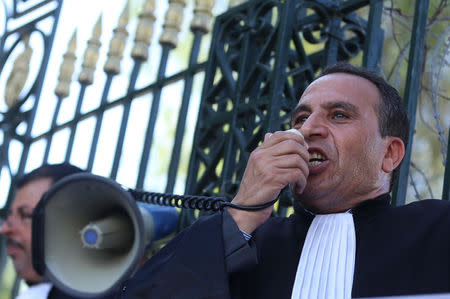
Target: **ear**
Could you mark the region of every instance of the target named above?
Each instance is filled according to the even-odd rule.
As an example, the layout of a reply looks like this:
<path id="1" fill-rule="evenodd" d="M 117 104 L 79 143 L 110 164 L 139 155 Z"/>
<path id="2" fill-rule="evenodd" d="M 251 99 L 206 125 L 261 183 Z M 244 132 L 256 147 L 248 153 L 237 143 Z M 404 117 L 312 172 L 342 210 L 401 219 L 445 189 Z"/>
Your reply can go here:
<path id="1" fill-rule="evenodd" d="M 396 137 L 388 136 L 386 142 L 386 150 L 382 165 L 382 170 L 387 173 L 391 173 L 401 162 L 405 154 L 405 146 L 403 142 L 400 138 Z"/>

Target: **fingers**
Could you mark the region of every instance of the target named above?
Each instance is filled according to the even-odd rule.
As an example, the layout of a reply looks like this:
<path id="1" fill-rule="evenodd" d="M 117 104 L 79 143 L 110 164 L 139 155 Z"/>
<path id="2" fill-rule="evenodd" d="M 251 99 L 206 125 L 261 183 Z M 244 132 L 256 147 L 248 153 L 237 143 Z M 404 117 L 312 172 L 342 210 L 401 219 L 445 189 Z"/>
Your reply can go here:
<path id="1" fill-rule="evenodd" d="M 302 133 L 298 130 L 294 128 L 290 128 L 292 129 L 286 130 L 286 132 L 292 132 L 297 134 L 298 135 L 299 135 L 303 137 Z"/>
<path id="2" fill-rule="evenodd" d="M 261 180 L 265 184 L 277 186 L 282 188 L 289 183 L 294 183 L 302 186 L 306 185 L 306 180 L 309 174 L 309 169 L 308 165 L 309 159 L 309 154 L 307 145 L 301 134 L 294 132 L 292 129 L 287 131 L 278 131 L 274 133 L 266 133 L 263 144 L 259 147 L 250 155 L 249 164 L 254 173 L 258 173 Z"/>
<path id="3" fill-rule="evenodd" d="M 277 131 L 279 132 L 265 134 L 263 143 L 251 153 L 240 185 L 239 190 L 232 202 L 237 204 L 246 205 L 261 205 L 276 199 L 282 189 L 291 182 L 303 190 L 306 185 L 306 181 L 309 174 L 308 164 L 309 160 L 308 146 L 302 135 L 292 131 Z M 241 230 L 251 233 L 257 227 L 269 217 L 273 207 L 257 212 L 248 212 L 229 209 L 231 215 Z"/>
<path id="4" fill-rule="evenodd" d="M 296 154 L 288 154 L 290 155 L 286 155 L 278 157 L 274 157 L 272 161 L 272 165 L 280 169 L 285 169 L 289 171 L 296 170 L 294 169 L 299 169 L 305 177 L 309 175 L 308 160 L 303 158 L 303 157 Z"/>
<path id="5" fill-rule="evenodd" d="M 274 133 L 266 133 L 265 135 L 263 144 L 260 146 L 265 147 L 270 147 L 282 142 L 288 140 L 294 141 L 307 148 L 309 147 L 301 134 L 301 133 L 294 129 L 291 129 L 287 131 L 278 131 Z M 299 133 L 295 133 L 294 130 L 297 132 Z"/>
<path id="6" fill-rule="evenodd" d="M 290 155 L 264 157 L 260 160 L 258 156 L 252 158 L 256 159 L 250 163 L 253 174 L 257 174 L 258 179 L 256 184 L 260 184 L 260 190 L 264 190 L 265 188 L 269 188 L 273 191 L 279 191 L 288 184 L 293 183 L 300 186 L 305 186 L 307 178 L 309 174 L 308 162 L 299 155 L 297 154 L 288 154 Z"/>
<path id="7" fill-rule="evenodd" d="M 273 133 L 266 133 L 264 141 L 256 151 L 264 151 L 264 154 L 260 154 L 274 157 L 287 155 L 296 154 L 307 162 L 309 161 L 309 156 L 308 147 L 306 143 L 300 133 L 295 133 L 291 131 L 292 129 L 288 131 L 280 131 Z"/>
<path id="8" fill-rule="evenodd" d="M 264 138 L 264 142 L 266 142 L 266 140 L 267 140 L 274 134 L 270 133 L 266 133 Z"/>
<path id="9" fill-rule="evenodd" d="M 282 188 L 290 183 L 294 183 L 304 185 L 309 174 L 308 161 L 309 163 L 309 154 L 307 150 L 306 144 L 301 136 L 297 133 L 280 131 L 273 133 L 266 133 L 263 144 L 261 145 L 251 153 L 241 183 L 239 194 L 245 194 L 244 198 L 250 197 L 259 203 L 264 203 L 274 199 Z M 261 194 L 261 199 L 254 195 L 256 193 Z"/>
<path id="10" fill-rule="evenodd" d="M 309 161 L 309 153 L 307 149 L 304 145 L 300 144 L 296 141 L 288 139 L 281 142 L 275 145 L 270 148 L 267 148 L 268 151 L 269 149 L 274 157 L 294 154 L 298 155 L 303 159 L 307 161 Z"/>
<path id="11" fill-rule="evenodd" d="M 256 178 L 254 181 L 260 184 L 267 186 L 271 185 L 280 190 L 289 183 L 298 182 L 297 178 L 302 177 L 306 178 L 309 174 L 308 161 L 309 163 L 309 154 L 306 149 L 306 148 L 291 140 L 286 140 L 269 148 L 258 148 L 251 153 L 247 167 L 250 170 L 249 173 Z"/>

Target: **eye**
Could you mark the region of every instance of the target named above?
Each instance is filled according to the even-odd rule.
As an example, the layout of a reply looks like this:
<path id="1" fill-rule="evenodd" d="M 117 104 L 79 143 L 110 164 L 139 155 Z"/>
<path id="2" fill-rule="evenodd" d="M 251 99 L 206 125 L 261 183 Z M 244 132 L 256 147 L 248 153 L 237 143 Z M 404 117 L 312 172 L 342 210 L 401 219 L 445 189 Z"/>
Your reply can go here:
<path id="1" fill-rule="evenodd" d="M 293 125 L 300 124 L 304 123 L 307 119 L 309 115 L 300 115 L 296 117 L 293 122 Z"/>
<path id="2" fill-rule="evenodd" d="M 32 213 L 21 212 L 20 211 L 19 216 L 22 220 L 31 219 L 32 219 Z"/>
<path id="3" fill-rule="evenodd" d="M 31 219 L 32 217 L 32 213 L 26 211 L 22 209 L 19 209 L 18 212 L 18 214 L 21 220 L 23 221 L 27 219 Z"/>
<path id="4" fill-rule="evenodd" d="M 347 119 L 349 118 L 346 113 L 344 113 L 340 111 L 337 111 L 333 113 L 333 118 L 338 119 Z"/>

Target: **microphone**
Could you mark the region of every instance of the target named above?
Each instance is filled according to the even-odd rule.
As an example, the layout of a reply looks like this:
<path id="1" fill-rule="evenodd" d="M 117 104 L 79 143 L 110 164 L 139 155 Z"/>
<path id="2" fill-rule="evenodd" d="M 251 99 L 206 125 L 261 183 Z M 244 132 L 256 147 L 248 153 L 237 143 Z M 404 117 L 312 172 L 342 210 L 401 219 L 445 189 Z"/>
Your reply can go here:
<path id="1" fill-rule="evenodd" d="M 291 132 L 295 133 L 299 135 L 304 139 L 302 140 L 305 140 L 304 137 L 300 131 L 296 129 L 292 128 L 285 131 L 286 132 Z"/>

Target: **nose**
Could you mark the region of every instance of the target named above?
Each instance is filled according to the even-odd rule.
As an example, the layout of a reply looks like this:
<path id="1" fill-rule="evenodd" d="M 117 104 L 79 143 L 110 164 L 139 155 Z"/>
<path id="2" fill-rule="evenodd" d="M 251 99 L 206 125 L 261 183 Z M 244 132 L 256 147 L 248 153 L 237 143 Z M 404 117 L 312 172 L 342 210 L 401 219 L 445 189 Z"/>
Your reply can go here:
<path id="1" fill-rule="evenodd" d="M 326 125 L 326 120 L 319 114 L 311 113 L 313 114 L 309 115 L 302 125 L 300 130 L 306 140 L 312 140 L 316 138 L 326 138 L 328 135 L 328 128 Z"/>
<path id="2" fill-rule="evenodd" d="M 11 230 L 12 226 L 12 222 L 11 224 L 10 220 L 8 216 L 2 223 L 0 227 L 0 234 L 4 235 L 8 234 Z"/>

